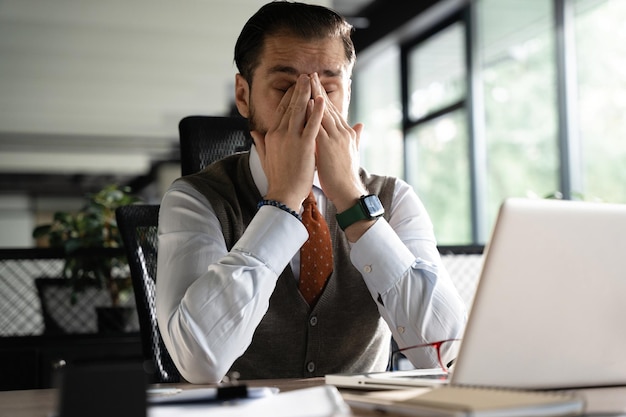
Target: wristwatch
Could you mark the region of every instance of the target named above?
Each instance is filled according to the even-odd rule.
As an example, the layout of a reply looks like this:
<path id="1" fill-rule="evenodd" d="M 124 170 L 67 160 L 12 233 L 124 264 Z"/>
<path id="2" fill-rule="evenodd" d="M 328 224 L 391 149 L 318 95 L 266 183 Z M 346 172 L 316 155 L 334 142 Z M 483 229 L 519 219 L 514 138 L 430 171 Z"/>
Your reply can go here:
<path id="1" fill-rule="evenodd" d="M 351 225 L 360 220 L 369 220 L 377 218 L 384 214 L 384 209 L 377 195 L 371 194 L 367 195 L 361 196 L 357 204 L 346 210 L 336 215 L 337 222 L 341 229 L 344 230 Z"/>

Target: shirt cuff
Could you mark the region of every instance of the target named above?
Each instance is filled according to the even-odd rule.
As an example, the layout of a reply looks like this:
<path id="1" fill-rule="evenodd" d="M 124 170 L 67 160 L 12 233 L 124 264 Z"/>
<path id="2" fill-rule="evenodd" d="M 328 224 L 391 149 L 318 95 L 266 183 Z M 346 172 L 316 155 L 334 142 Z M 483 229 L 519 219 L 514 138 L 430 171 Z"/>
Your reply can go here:
<path id="1" fill-rule="evenodd" d="M 273 206 L 262 206 L 258 211 L 233 249 L 255 257 L 265 264 L 278 275 L 281 273 L 308 238 L 308 234 L 302 222 L 292 215 L 281 209 Z"/>
<path id="2" fill-rule="evenodd" d="M 384 294 L 400 280 L 412 266 L 415 261 L 415 257 L 402 241 L 384 218 L 380 218 L 352 246 L 350 257 L 353 264 L 361 273 L 366 284 L 373 294 Z"/>

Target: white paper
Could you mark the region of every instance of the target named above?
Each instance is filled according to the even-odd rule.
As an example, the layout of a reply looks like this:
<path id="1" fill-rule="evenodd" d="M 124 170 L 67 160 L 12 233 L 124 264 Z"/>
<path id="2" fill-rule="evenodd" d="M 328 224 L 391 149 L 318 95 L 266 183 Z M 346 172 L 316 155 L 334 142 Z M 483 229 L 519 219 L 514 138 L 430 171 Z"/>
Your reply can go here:
<path id="1" fill-rule="evenodd" d="M 300 417 L 338 417 L 351 415 L 350 409 L 344 401 L 336 388 L 328 385 L 302 389 L 282 393 L 259 399 L 251 399 L 223 404 L 197 404 L 150 406 L 147 413 L 148 417 L 178 417 L 182 415 L 186 417 Z"/>

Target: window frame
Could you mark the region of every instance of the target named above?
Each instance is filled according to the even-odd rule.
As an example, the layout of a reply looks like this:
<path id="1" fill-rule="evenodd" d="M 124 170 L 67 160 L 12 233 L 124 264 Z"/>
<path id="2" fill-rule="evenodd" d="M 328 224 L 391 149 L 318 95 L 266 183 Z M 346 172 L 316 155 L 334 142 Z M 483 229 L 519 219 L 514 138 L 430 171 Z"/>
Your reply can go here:
<path id="1" fill-rule="evenodd" d="M 410 157 L 407 151 L 407 132 L 435 119 L 460 110 L 465 112 L 467 123 L 469 170 L 471 244 L 484 244 L 488 240 L 490 232 L 487 205 L 487 152 L 484 96 L 482 75 L 481 48 L 477 24 L 480 1 L 465 1 L 449 0 L 447 12 L 439 15 L 437 19 L 424 23 L 423 19 L 411 29 L 409 24 L 388 36 L 381 37 L 381 42 L 389 43 L 391 37 L 393 44 L 399 48 L 400 70 L 400 95 L 402 110 L 401 130 L 404 144 L 403 171 L 404 179 L 408 176 Z M 555 42 L 554 71 L 557 99 L 557 149 L 558 154 L 557 181 L 563 199 L 573 199 L 575 193 L 583 189 L 584 157 L 581 150 L 582 142 L 579 132 L 576 97 L 577 83 L 574 29 L 574 3 L 570 0 L 552 0 L 553 16 L 552 36 Z M 466 77 L 466 88 L 465 97 L 428 113 L 420 118 L 411 119 L 409 109 L 410 96 L 409 87 L 409 54 L 420 45 L 457 22 L 463 22 L 465 30 L 464 58 Z"/>

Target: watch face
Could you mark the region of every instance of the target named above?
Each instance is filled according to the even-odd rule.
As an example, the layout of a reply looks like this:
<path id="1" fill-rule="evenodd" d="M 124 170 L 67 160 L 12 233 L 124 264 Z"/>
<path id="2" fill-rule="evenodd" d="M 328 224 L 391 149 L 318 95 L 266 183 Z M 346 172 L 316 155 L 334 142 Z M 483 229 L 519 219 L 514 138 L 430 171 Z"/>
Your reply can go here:
<path id="1" fill-rule="evenodd" d="M 378 217 L 384 214 L 384 209 L 379 199 L 376 195 L 368 195 L 362 199 L 363 204 L 366 210 L 372 218 L 374 217 Z"/>

